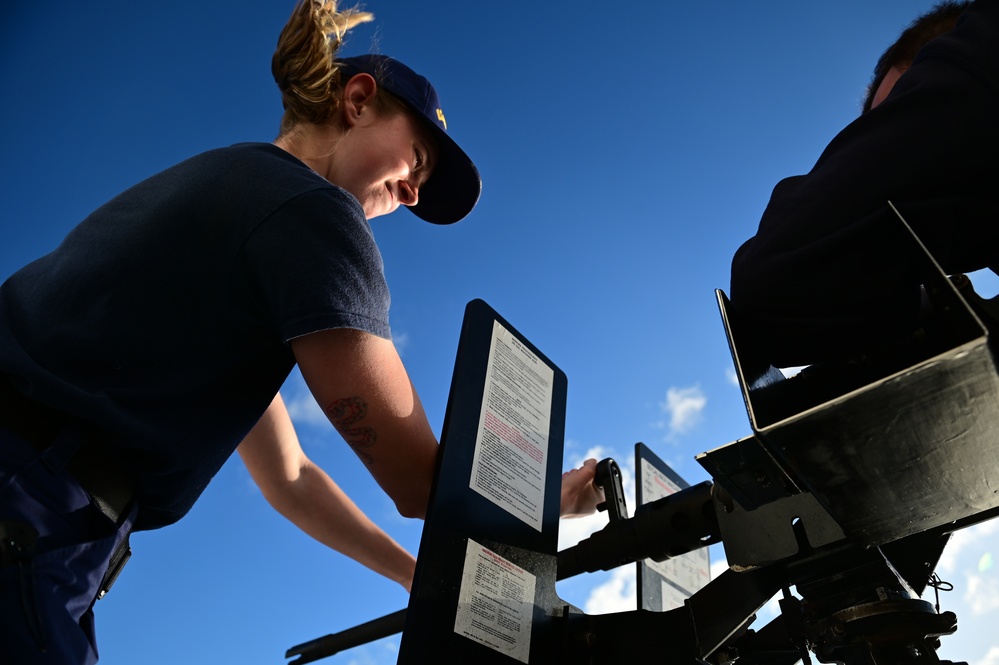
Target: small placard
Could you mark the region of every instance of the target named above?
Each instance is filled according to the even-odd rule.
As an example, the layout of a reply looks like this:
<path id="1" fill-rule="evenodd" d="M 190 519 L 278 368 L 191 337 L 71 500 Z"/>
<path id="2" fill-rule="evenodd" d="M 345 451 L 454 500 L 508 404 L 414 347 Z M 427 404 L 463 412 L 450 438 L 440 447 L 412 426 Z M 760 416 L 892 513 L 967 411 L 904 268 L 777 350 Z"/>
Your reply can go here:
<path id="1" fill-rule="evenodd" d="M 469 539 L 467 545 L 454 628 L 454 632 L 525 663 L 529 663 L 532 622 L 536 581 L 535 576 L 492 551 Z"/>
<path id="2" fill-rule="evenodd" d="M 655 611 L 666 611 L 683 606 L 684 601 L 710 581 L 710 561 L 707 547 L 677 557 L 658 562 L 648 559 L 637 562 L 639 587 L 638 608 Z M 638 484 L 638 504 L 643 505 L 673 494 L 689 486 L 644 444 L 636 444 L 636 464 Z"/>

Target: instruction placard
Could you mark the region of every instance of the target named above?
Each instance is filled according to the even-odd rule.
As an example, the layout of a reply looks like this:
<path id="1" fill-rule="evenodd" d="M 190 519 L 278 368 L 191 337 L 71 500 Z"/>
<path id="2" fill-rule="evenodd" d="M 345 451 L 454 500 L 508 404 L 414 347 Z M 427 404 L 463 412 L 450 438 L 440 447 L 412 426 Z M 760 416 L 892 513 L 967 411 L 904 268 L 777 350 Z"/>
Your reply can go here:
<path id="1" fill-rule="evenodd" d="M 524 663 L 529 662 L 532 623 L 536 582 L 535 576 L 492 551 L 469 539 L 467 545 L 454 628 L 455 632 Z"/>
<path id="2" fill-rule="evenodd" d="M 662 587 L 662 612 L 683 605 L 685 599 L 700 589 L 710 581 L 710 562 L 707 549 L 703 548 L 683 555 L 660 562 L 647 559 L 642 563 L 663 578 Z M 646 459 L 642 457 L 641 464 L 642 499 L 645 504 L 680 491 L 681 487 Z"/>
<path id="3" fill-rule="evenodd" d="M 536 529 L 541 531 L 554 378 L 554 371 L 498 321 L 494 321 L 484 391 L 470 479 L 470 488 Z"/>

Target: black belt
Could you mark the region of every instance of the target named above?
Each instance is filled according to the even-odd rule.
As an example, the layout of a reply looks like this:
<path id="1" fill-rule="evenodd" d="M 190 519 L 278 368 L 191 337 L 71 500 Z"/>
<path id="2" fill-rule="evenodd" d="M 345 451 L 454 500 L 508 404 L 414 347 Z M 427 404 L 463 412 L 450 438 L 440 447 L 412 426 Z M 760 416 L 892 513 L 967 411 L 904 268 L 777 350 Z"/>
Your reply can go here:
<path id="1" fill-rule="evenodd" d="M 126 474 L 122 472 L 110 453 L 91 435 L 92 427 L 65 413 L 46 406 L 25 396 L 13 387 L 7 377 L 0 374 L 0 426 L 8 429 L 41 451 L 46 451 L 67 428 L 76 428 L 83 439 L 79 448 L 66 463 L 66 469 L 89 495 L 98 509 L 116 524 L 127 514 L 133 495 L 132 485 Z"/>
<path id="2" fill-rule="evenodd" d="M 119 528 L 130 513 L 133 500 L 132 484 L 116 463 L 109 451 L 100 445 L 91 426 L 59 410 L 48 407 L 25 396 L 14 388 L 7 376 L 0 374 L 0 427 L 6 428 L 30 443 L 41 452 L 61 451 L 55 444 L 67 436 L 79 441 L 64 467 L 90 496 L 93 505 Z M 111 588 L 131 554 L 127 532 L 112 554 L 96 597 L 101 599 Z M 23 524 L 5 523 L 0 527 L 15 528 L 31 527 Z M 28 551 L 32 549 L 34 536 L 23 543 Z M 0 559 L 5 559 L 4 552 L 0 550 Z"/>

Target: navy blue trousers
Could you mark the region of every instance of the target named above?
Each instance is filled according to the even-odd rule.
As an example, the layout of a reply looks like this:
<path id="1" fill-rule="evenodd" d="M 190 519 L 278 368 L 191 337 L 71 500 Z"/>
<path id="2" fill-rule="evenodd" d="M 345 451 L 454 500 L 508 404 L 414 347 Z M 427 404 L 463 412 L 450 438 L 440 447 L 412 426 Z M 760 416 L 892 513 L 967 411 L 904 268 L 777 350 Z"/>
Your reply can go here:
<path id="1" fill-rule="evenodd" d="M 88 494 L 65 469 L 68 458 L 76 448 L 73 431 L 63 432 L 48 450 L 42 452 L 6 429 L 0 428 L 0 524 L 28 524 L 37 534 L 37 541 L 30 551 L 7 557 L 0 569 L 0 663 L 70 665 L 95 663 L 98 657 L 95 636 L 93 607 L 111 555 L 130 529 L 136 513 L 136 507 L 118 526 L 94 506 Z"/>

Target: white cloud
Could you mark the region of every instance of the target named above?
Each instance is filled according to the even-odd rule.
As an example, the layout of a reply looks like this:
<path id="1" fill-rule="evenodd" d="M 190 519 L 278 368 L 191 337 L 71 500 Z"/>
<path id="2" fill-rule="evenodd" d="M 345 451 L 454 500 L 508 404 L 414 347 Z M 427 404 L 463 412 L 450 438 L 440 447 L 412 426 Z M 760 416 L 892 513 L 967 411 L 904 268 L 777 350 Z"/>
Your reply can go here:
<path id="1" fill-rule="evenodd" d="M 999 580 L 993 577 L 989 578 L 974 574 L 967 574 L 966 579 L 966 587 L 964 598 L 973 615 L 979 616 L 999 609 Z"/>
<path id="2" fill-rule="evenodd" d="M 566 465 L 565 470 L 578 467 L 587 459 L 592 458 L 599 461 L 608 457 L 614 457 L 616 462 L 615 453 L 603 446 L 597 446 L 591 447 L 581 454 L 578 454 L 566 457 L 565 462 Z M 574 442 L 570 441 L 566 443 L 566 448 L 575 447 Z"/>
<path id="3" fill-rule="evenodd" d="M 728 382 L 732 385 L 737 387 L 740 386 L 738 376 L 733 366 L 728 366 L 725 371 L 725 375 Z"/>
<path id="4" fill-rule="evenodd" d="M 282 387 L 280 392 L 290 416 L 296 427 L 302 425 L 323 426 L 328 425 L 329 421 L 322 409 L 316 401 L 304 380 L 297 365 L 290 374 Z"/>
<path id="5" fill-rule="evenodd" d="M 707 403 L 707 399 L 698 385 L 685 388 L 670 387 L 667 391 L 666 400 L 661 405 L 662 409 L 669 417 L 669 425 L 670 435 L 681 434 L 688 431 L 694 426 L 699 423 L 704 409 Z"/>
<path id="6" fill-rule="evenodd" d="M 563 519 L 559 521 L 558 550 L 561 551 L 575 545 L 606 526 L 608 522 L 608 518 L 605 512 L 599 512 L 589 516 L 569 519 Z"/>
<path id="7" fill-rule="evenodd" d="M 999 665 L 999 646 L 994 646 L 990 648 L 985 657 L 973 664 L 975 665 Z"/>
<path id="8" fill-rule="evenodd" d="M 329 422 L 325 414 L 312 395 L 307 391 L 303 393 L 299 392 L 294 392 L 289 395 L 283 393 L 282 396 L 285 400 L 286 407 L 295 425 L 306 424 L 315 426 L 318 425 L 325 425 Z"/>
<path id="9" fill-rule="evenodd" d="M 938 568 L 941 573 L 953 573 L 957 568 L 957 561 L 961 554 L 968 548 L 999 532 L 999 520 L 991 520 L 986 522 L 955 532 L 948 543 L 939 561 Z M 999 549 L 999 548 L 986 547 L 986 549 Z M 975 557 L 975 566 L 979 559 Z"/>
<path id="10" fill-rule="evenodd" d="M 626 565 L 613 570 L 609 580 L 593 589 L 583 608 L 585 613 L 592 615 L 636 610 L 637 604 L 636 575 L 634 565 Z"/>

